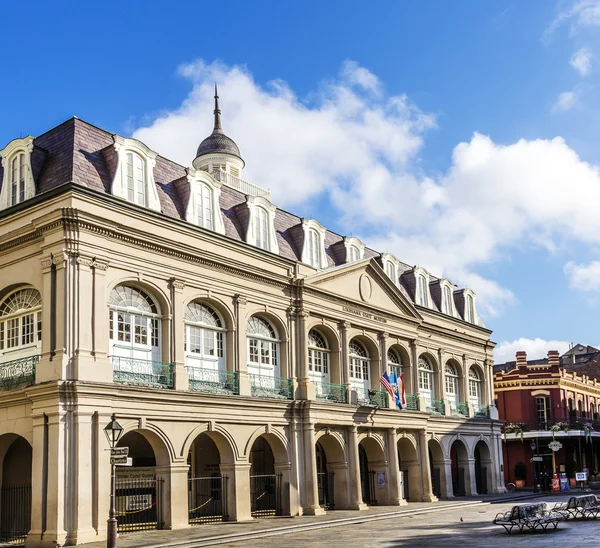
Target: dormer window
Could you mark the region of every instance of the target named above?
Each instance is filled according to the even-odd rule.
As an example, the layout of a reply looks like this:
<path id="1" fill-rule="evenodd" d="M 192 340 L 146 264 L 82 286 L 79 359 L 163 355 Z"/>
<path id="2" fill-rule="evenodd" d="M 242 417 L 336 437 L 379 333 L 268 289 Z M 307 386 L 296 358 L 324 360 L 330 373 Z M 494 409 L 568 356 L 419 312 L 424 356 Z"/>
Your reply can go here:
<path id="1" fill-rule="evenodd" d="M 385 270 L 388 277 L 392 280 L 394 280 L 395 274 L 395 269 L 393 263 L 389 262 L 386 262 L 386 266 Z"/>
<path id="2" fill-rule="evenodd" d="M 279 250 L 274 225 L 274 221 L 276 208 L 270 201 L 263 197 L 255 196 L 247 196 L 247 205 L 249 209 L 249 221 L 246 236 L 246 242 L 256 246 L 257 247 L 278 254 Z"/>
<path id="3" fill-rule="evenodd" d="M 22 139 L 16 139 L 10 142 L 5 149 L 0 151 L 4 173 L 2 188 L 0 195 L 0 209 L 4 209 L 21 203 L 35 195 L 35 185 L 33 179 L 31 168 L 31 155 L 33 151 L 33 137 L 29 137 Z"/>
<path id="4" fill-rule="evenodd" d="M 427 281 L 424 275 L 421 274 L 417 276 L 417 304 L 423 306 L 427 306 Z"/>
<path id="5" fill-rule="evenodd" d="M 465 316 L 466 321 L 471 322 L 469 323 L 474 323 L 475 317 L 474 305 L 474 301 L 472 296 L 467 294 L 465 304 L 465 312 L 466 318 Z"/>
<path id="6" fill-rule="evenodd" d="M 225 231 L 219 201 L 220 199 L 221 183 L 216 181 L 203 170 L 199 169 L 189 168 L 187 178 L 190 191 L 186 193 L 189 197 L 186 209 L 186 220 L 203 228 L 224 234 Z"/>
<path id="7" fill-rule="evenodd" d="M 117 166 L 111 189 L 112 194 L 137 205 L 158 211 L 161 210 L 159 198 L 154 180 L 153 171 L 157 154 L 149 149 L 142 143 L 134 139 L 127 139 L 117 135 L 113 135 L 115 149 L 118 155 Z"/>
<path id="8" fill-rule="evenodd" d="M 308 262 L 317 269 L 320 265 L 320 257 L 319 240 L 319 236 L 315 229 L 309 229 L 308 234 Z"/>
<path id="9" fill-rule="evenodd" d="M 326 269 L 328 265 L 324 247 L 326 229 L 321 224 L 314 220 L 310 220 L 302 219 L 302 227 L 304 231 L 304 241 L 302 253 L 302 262 L 306 263 L 317 269 Z"/>
<path id="10" fill-rule="evenodd" d="M 365 247 L 359 239 L 352 237 L 344 237 L 344 243 L 346 250 L 346 262 L 349 263 L 356 262 L 363 259 L 364 253 L 364 249 Z"/>
<path id="11" fill-rule="evenodd" d="M 453 315 L 453 305 L 452 292 L 451 288 L 447 285 L 442 285 L 442 312 L 449 315 Z"/>
<path id="12" fill-rule="evenodd" d="M 395 285 L 398 284 L 399 276 L 398 272 L 399 266 L 399 262 L 392 254 L 388 253 L 383 253 L 381 256 L 381 263 L 386 274 Z"/>
<path id="13" fill-rule="evenodd" d="M 199 183 L 196 195 L 197 225 L 212 230 L 213 228 L 213 193 L 211 188 L 205 183 Z"/>

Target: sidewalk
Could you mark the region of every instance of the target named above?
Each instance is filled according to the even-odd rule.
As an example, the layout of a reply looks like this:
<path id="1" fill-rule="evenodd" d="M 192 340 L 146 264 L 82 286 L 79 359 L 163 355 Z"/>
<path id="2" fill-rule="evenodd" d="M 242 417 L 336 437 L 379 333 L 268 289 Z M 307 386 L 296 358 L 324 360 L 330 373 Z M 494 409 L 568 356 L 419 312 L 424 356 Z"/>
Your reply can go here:
<path id="1" fill-rule="evenodd" d="M 119 548 L 134 548 L 183 547 L 188 544 L 195 544 L 207 546 L 244 540 L 251 538 L 325 527 L 332 527 L 408 514 L 422 514 L 442 511 L 446 508 L 475 505 L 481 503 L 504 503 L 532 498 L 536 495 L 530 492 L 517 492 L 500 495 L 486 495 L 475 497 L 463 497 L 431 503 L 416 502 L 403 506 L 375 506 L 361 512 L 348 510 L 331 511 L 321 516 L 281 517 L 266 519 L 257 519 L 246 522 L 228 522 L 191 526 L 185 529 L 169 530 L 155 530 L 120 534 L 118 541 Z M 106 540 L 81 545 L 87 548 L 105 548 Z"/>

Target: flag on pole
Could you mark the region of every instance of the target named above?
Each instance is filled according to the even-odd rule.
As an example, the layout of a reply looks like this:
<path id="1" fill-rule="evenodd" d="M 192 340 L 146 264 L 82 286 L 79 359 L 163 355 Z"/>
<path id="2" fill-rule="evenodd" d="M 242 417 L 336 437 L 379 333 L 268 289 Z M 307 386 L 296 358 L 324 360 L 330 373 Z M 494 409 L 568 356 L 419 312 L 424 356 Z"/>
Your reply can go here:
<path id="1" fill-rule="evenodd" d="M 390 381 L 390 379 L 386 371 L 384 371 L 379 381 L 384 388 L 390 395 L 390 397 L 395 398 Z"/>
<path id="2" fill-rule="evenodd" d="M 402 375 L 398 376 L 394 370 L 389 377 L 394 399 L 397 407 L 402 410 L 406 406 L 404 390 L 404 380 Z"/>
<path id="3" fill-rule="evenodd" d="M 401 375 L 397 378 L 398 394 L 398 398 L 399 402 L 398 405 L 401 409 L 405 407 L 406 407 L 405 390 L 405 386 L 404 379 L 403 375 Z"/>

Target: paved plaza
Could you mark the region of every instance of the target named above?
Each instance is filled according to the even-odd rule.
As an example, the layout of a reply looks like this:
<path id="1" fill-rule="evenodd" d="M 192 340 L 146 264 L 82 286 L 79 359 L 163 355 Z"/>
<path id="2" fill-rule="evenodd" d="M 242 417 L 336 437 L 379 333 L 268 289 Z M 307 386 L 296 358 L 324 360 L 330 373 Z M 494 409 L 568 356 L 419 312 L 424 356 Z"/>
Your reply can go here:
<path id="1" fill-rule="evenodd" d="M 556 531 L 515 533 L 508 535 L 503 528 L 491 524 L 496 514 L 510 509 L 514 504 L 545 500 L 551 504 L 568 499 L 568 496 L 548 496 L 515 500 L 491 498 L 487 500 L 467 499 L 429 503 L 414 503 L 404 507 L 374 507 L 362 513 L 346 511 L 330 512 L 326 516 L 294 518 L 277 518 L 241 523 L 227 523 L 199 526 L 177 531 L 155 531 L 120 535 L 119 548 L 189 548 L 205 546 L 222 546 L 259 548 L 284 546 L 289 547 L 368 547 L 389 548 L 409 546 L 453 546 L 486 547 L 527 546 L 531 548 L 557 546 L 596 546 L 600 525 L 599 520 L 561 522 Z M 88 548 L 105 547 L 104 541 L 84 545 Z"/>

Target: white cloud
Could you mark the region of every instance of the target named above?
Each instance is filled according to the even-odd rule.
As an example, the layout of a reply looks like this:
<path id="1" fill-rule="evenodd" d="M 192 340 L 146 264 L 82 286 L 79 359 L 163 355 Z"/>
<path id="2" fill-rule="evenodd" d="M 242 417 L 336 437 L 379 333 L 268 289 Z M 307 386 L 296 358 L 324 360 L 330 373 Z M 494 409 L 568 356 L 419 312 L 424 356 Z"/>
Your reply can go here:
<path id="1" fill-rule="evenodd" d="M 581 48 L 572 55 L 570 62 L 571 66 L 582 76 L 586 76 L 590 73 L 591 69 L 592 61 L 592 55 L 591 51 L 586 48 Z"/>
<path id="2" fill-rule="evenodd" d="M 524 338 L 520 338 L 513 341 L 504 341 L 498 344 L 493 351 L 495 364 L 499 364 L 515 360 L 515 355 L 517 351 L 526 351 L 528 360 L 541 359 L 547 357 L 548 350 L 557 350 L 561 355 L 569 349 L 569 342 L 557 340 L 546 340 L 539 338 L 532 339 Z"/>
<path id="3" fill-rule="evenodd" d="M 542 247 L 551 252 L 572 241 L 600 244 L 600 219 L 594 207 L 600 201 L 600 176 L 597 168 L 582 161 L 563 139 L 520 140 L 511 144 L 497 144 L 489 137 L 475 132 L 469 141 L 456 145 L 448 171 L 434 178 L 422 175 L 418 165 L 425 132 L 436 124 L 434 117 L 422 112 L 404 95 L 386 95 L 377 77 L 350 61 L 344 64 L 339 78 L 324 83 L 306 100 L 298 97 L 284 81 L 274 81 L 263 87 L 256 83 L 246 68 L 199 61 L 181 67 L 180 73 L 192 82 L 192 90 L 178 109 L 160 114 L 149 126 L 136 130 L 133 135 L 169 158 L 190 166 L 198 143 L 211 132 L 212 82 L 219 82 L 224 131 L 236 140 L 247 163 L 243 176 L 255 183 L 272 189 L 274 204 L 294 210 L 327 197 L 335 209 L 329 218 L 318 219 L 329 227 L 334 216 L 346 233 L 352 233 L 377 250 L 390 252 L 409 264 L 421 264 L 433 273 L 475 290 L 479 310 L 484 316 L 499 314 L 504 307 L 517 301 L 511 290 L 477 273 L 478 266 L 502 259 L 515 247 Z"/>
<path id="4" fill-rule="evenodd" d="M 569 24 L 571 33 L 576 32 L 579 28 L 594 27 L 600 26 L 600 0 L 578 0 L 570 4 L 570 8 L 560 11 L 544 33 L 544 39 L 549 40 L 554 32 L 556 30 L 563 25 Z"/>
<path id="5" fill-rule="evenodd" d="M 577 101 L 577 94 L 573 91 L 565 91 L 560 94 L 556 102 L 553 107 L 553 111 L 567 111 L 574 107 Z"/>
<path id="6" fill-rule="evenodd" d="M 587 292 L 600 293 L 600 261 L 593 261 L 586 265 L 577 264 L 571 261 L 566 264 L 564 268 L 564 271 L 569 281 L 569 285 L 574 289 Z"/>

